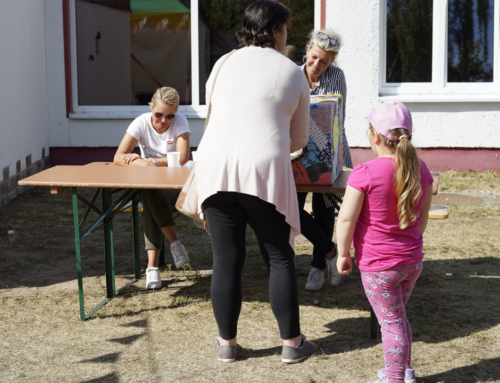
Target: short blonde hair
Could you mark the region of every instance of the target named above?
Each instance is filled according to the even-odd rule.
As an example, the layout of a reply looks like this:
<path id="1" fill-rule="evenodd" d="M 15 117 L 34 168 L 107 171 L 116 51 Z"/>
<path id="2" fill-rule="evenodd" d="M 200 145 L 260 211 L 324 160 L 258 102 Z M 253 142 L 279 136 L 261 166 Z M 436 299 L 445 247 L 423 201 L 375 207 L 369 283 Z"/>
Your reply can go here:
<path id="1" fill-rule="evenodd" d="M 163 87 L 158 89 L 157 89 L 151 100 L 149 104 L 153 108 L 158 100 L 166 104 L 171 105 L 176 105 L 175 111 L 177 112 L 179 106 L 180 98 L 178 92 L 174 88 L 168 87 Z"/>
<path id="2" fill-rule="evenodd" d="M 339 52 L 339 51 L 343 44 L 342 41 L 341 36 L 332 29 L 325 28 L 320 30 L 312 30 L 309 36 L 309 39 L 306 47 L 310 46 L 315 45 L 323 50 L 327 52 L 333 52 L 332 58 L 332 63 L 334 62 Z M 321 32 L 338 41 L 340 46 L 336 47 L 332 46 L 329 39 L 323 40 L 317 34 Z M 332 43 L 336 43 L 333 40 Z"/>

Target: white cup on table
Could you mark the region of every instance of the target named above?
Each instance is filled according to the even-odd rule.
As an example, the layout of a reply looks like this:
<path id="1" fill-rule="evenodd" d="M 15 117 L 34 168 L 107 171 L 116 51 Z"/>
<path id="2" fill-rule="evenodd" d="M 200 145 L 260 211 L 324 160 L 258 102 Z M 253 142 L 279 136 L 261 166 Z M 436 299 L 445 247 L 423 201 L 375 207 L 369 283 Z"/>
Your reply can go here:
<path id="1" fill-rule="evenodd" d="M 180 167 L 179 163 L 180 159 L 180 152 L 167 152 L 167 157 L 168 167 Z"/>
<path id="2" fill-rule="evenodd" d="M 197 155 L 197 151 L 193 151 L 191 152 L 192 156 L 192 161 L 195 162 L 196 162 Z"/>

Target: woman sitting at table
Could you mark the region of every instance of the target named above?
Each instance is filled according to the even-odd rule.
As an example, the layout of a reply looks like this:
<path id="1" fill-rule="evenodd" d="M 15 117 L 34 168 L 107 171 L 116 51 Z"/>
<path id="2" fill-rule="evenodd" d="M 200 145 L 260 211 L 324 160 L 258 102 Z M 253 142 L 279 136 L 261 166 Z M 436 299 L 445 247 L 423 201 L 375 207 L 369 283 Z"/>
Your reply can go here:
<path id="1" fill-rule="evenodd" d="M 335 220 L 335 207 L 325 194 L 315 193 L 312 198 L 312 209 L 314 217 L 304 210 L 307 193 L 297 193 L 299 204 L 301 232 L 314 246 L 310 273 L 305 288 L 307 290 L 320 290 L 324 283 L 324 275 L 323 271 L 328 265 L 328 280 L 334 286 L 339 285 L 343 276 L 338 273 L 336 265 L 337 249 L 332 240 Z M 306 61 L 302 68 L 309 84 L 310 90 L 310 95 L 342 94 L 342 122 L 345 122 L 346 84 L 343 71 L 334 64 L 342 44 L 340 36 L 331 29 L 312 30 L 307 46 Z M 345 169 L 349 170 L 353 167 L 349 148 L 344 130 L 343 145 L 343 158 Z"/>
<path id="2" fill-rule="evenodd" d="M 190 132 L 187 120 L 183 115 L 177 113 L 179 102 L 179 95 L 175 89 L 168 87 L 162 87 L 156 91 L 150 103 L 151 112 L 145 113 L 135 119 L 128 128 L 114 157 L 114 164 L 118 165 L 139 166 L 168 166 L 167 152 L 180 151 L 180 163 L 184 164 L 188 161 L 190 153 Z M 172 206 L 179 195 L 179 190 L 168 190 L 152 189 L 147 192 L 142 201 L 145 233 L 145 245 L 148 255 L 148 267 L 146 271 L 146 289 L 161 289 L 161 279 L 158 267 L 159 257 L 163 242 L 163 234 L 167 238 L 176 267 L 179 268 L 190 261 L 186 250 L 176 235 Z M 132 152 L 138 142 L 139 144 L 141 155 Z"/>

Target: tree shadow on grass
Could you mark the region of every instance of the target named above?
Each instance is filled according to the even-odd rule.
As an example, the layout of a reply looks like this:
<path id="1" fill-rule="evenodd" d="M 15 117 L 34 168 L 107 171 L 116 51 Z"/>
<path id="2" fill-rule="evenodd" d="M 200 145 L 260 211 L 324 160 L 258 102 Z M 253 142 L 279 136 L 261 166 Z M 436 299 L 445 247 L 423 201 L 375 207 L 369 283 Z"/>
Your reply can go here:
<path id="1" fill-rule="evenodd" d="M 473 365 L 458 368 L 445 372 L 432 375 L 417 379 L 417 383 L 465 383 L 482 381 L 487 382 L 500 381 L 500 358 L 494 358 L 485 360 Z"/>
<path id="2" fill-rule="evenodd" d="M 414 341 L 429 343 L 440 343 L 467 336 L 472 332 L 485 331 L 500 324 L 500 284 L 498 280 L 500 273 L 500 260 L 491 256 L 465 259 L 424 261 L 422 274 L 406 307 L 412 328 Z M 312 292 L 303 290 L 306 280 L 298 267 L 299 302 L 300 306 L 313 306 L 316 299 L 318 307 L 347 310 L 359 310 L 370 313 L 370 306 L 362 286 L 359 273 L 357 269 L 337 288 L 325 283 L 323 290 Z M 244 271 L 242 293 L 244 302 L 269 302 L 268 291 L 268 276 L 263 273 L 261 265 L 255 264 L 255 273 L 251 268 Z M 369 318 L 352 318 L 353 325 L 339 321 L 325 325 L 335 331 L 341 327 L 345 327 L 344 331 L 355 331 L 347 336 L 352 344 L 357 338 L 368 339 L 370 334 L 370 325 Z M 192 285 L 181 288 L 173 296 L 180 296 L 206 299 L 210 292 L 211 276 L 204 276 Z M 368 341 L 368 345 L 373 345 L 373 341 Z"/>
<path id="3" fill-rule="evenodd" d="M 91 359 L 80 361 L 80 363 L 115 363 L 118 359 L 121 353 L 119 352 L 117 353 L 111 353 L 107 354 Z"/>
<path id="4" fill-rule="evenodd" d="M 440 343 L 464 337 L 474 332 L 485 331 L 500 324 L 500 285 L 497 280 L 500 275 L 500 259 L 486 257 L 468 259 L 424 261 L 423 272 L 406 307 L 412 328 L 414 341 L 429 343 Z M 322 290 L 315 292 L 302 290 L 307 278 L 301 274 L 300 264 L 298 268 L 299 303 L 302 307 L 315 306 L 325 308 L 371 312 L 361 284 L 359 270 L 355 270 L 339 287 L 333 287 L 326 283 Z M 378 342 L 370 339 L 370 322 L 368 316 L 361 318 L 351 318 L 347 321 L 340 320 L 327 324 L 318 323 L 319 326 L 325 326 L 336 334 L 316 340 L 326 354 L 333 354 L 355 348 L 371 347 Z M 180 287 L 172 296 L 173 301 L 165 305 L 133 311 L 127 310 L 121 314 L 101 315 L 100 318 L 111 317 L 132 316 L 147 312 L 181 307 L 189 301 L 206 300 L 210 297 L 211 275 L 199 277 L 191 286 Z M 269 303 L 268 290 L 268 279 L 263 263 L 254 262 L 244 271 L 242 293 L 244 302 L 260 302 Z M 274 349 L 265 353 L 275 353 Z"/>
<path id="5" fill-rule="evenodd" d="M 80 383 L 119 383 L 120 381 L 119 377 L 114 373 L 112 373 L 101 377 L 89 380 L 83 381 Z"/>
<path id="6" fill-rule="evenodd" d="M 346 318 L 337 320 L 326 325 L 331 334 L 322 338 L 312 339 L 313 342 L 318 345 L 320 352 L 327 355 L 340 354 L 346 352 L 352 352 L 353 350 L 360 349 L 370 348 L 380 342 L 380 340 L 373 340 L 366 336 L 366 328 L 370 326 L 370 322 L 369 318 Z M 243 360 L 251 358 L 260 358 L 275 355 L 281 355 L 282 346 L 265 349 L 254 350 L 250 349 L 241 349 L 241 352 L 238 352 L 238 360 Z"/>

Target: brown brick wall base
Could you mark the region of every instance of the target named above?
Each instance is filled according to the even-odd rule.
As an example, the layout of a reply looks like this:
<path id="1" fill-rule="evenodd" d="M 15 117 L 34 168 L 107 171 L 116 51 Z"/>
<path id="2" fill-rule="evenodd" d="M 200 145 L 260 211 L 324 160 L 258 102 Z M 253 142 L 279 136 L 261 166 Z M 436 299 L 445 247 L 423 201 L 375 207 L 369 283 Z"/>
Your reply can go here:
<path id="1" fill-rule="evenodd" d="M 9 167 L 3 169 L 3 179 L 0 183 L 0 207 L 5 206 L 18 196 L 28 190 L 28 187 L 18 185 L 18 182 L 22 179 L 26 178 L 43 170 L 49 167 L 49 157 L 45 155 L 45 150 L 43 150 L 43 158 L 35 163 L 31 163 L 31 155 L 26 157 L 26 163 L 27 167 L 22 171 L 20 171 L 20 160 L 16 166 L 17 173 L 11 177 L 10 174 Z"/>

